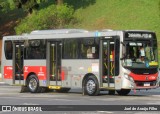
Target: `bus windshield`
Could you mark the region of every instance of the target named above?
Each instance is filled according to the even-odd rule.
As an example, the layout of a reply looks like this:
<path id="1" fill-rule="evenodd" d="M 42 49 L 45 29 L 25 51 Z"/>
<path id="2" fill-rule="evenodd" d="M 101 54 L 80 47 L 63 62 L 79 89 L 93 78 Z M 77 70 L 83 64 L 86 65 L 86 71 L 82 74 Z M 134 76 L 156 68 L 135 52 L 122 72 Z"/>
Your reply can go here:
<path id="1" fill-rule="evenodd" d="M 157 51 L 157 42 L 153 40 L 152 42 L 151 40 L 145 41 L 135 41 L 129 40 L 131 41 L 127 41 L 123 42 L 125 43 L 124 50 L 125 52 L 124 57 L 125 55 L 123 65 L 127 67 L 140 68 L 142 68 L 158 66 Z"/>

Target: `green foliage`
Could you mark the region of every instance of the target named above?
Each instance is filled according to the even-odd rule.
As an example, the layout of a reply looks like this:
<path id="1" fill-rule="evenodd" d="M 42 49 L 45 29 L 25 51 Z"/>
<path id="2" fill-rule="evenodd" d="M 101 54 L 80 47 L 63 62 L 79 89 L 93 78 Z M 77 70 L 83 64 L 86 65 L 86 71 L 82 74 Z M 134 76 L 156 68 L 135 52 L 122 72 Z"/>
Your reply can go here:
<path id="1" fill-rule="evenodd" d="M 13 0 L 1 0 L 0 3 L 0 11 L 4 13 L 8 13 L 7 12 L 14 9 L 15 7 Z"/>
<path id="2" fill-rule="evenodd" d="M 48 2 L 50 0 L 37 0 L 38 3 Z"/>
<path id="3" fill-rule="evenodd" d="M 37 0 L 13 0 L 15 4 L 17 7 L 18 8 L 23 8 L 25 12 L 26 11 L 30 13 L 32 13 L 33 9 L 38 9 L 39 5 L 37 4 Z M 39 1 L 41 2 L 43 0 Z"/>
<path id="4" fill-rule="evenodd" d="M 33 12 L 33 14 L 29 16 L 22 20 L 20 24 L 15 28 L 17 34 L 28 33 L 34 30 L 48 29 L 52 29 L 65 27 L 70 24 L 70 23 L 74 17 L 73 18 L 73 13 L 74 11 L 72 7 L 68 6 L 65 4 L 63 5 L 50 5 L 49 7 L 39 10 L 41 11 Z"/>
<path id="5" fill-rule="evenodd" d="M 75 8 L 73 9 L 85 8 L 89 6 L 90 5 L 92 5 L 96 3 L 96 0 L 64 0 L 64 3 L 68 3 L 66 4 L 71 5 Z M 106 1 L 107 1 L 108 0 L 106 0 Z"/>
<path id="6" fill-rule="evenodd" d="M 7 2 L 9 1 L 3 0 L 1 1 L 0 2 L 1 12 L 5 12 L 4 13 L 8 12 L 10 8 L 10 4 Z"/>
<path id="7" fill-rule="evenodd" d="M 9 4 L 10 10 L 14 10 L 15 9 L 15 5 L 13 1 L 14 0 L 6 0 Z"/>

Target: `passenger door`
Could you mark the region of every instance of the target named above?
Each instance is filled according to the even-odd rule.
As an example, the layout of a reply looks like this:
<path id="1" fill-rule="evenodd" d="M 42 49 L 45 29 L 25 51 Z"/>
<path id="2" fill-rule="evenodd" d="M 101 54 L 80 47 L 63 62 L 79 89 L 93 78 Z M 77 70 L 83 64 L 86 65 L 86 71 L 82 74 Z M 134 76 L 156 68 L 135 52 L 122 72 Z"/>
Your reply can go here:
<path id="1" fill-rule="evenodd" d="M 101 72 L 102 80 L 100 81 L 104 84 L 101 86 L 105 86 L 113 88 L 115 87 L 115 75 L 116 77 L 119 73 L 119 50 L 120 46 L 119 44 L 120 42 L 118 37 L 116 36 L 114 36 L 110 38 L 105 38 L 100 41 L 100 44 L 101 48 L 100 46 L 101 52 L 100 50 L 101 54 L 100 58 Z"/>
<path id="2" fill-rule="evenodd" d="M 14 42 L 13 45 L 13 84 L 24 84 L 24 80 L 23 82 L 24 78 L 23 72 L 24 60 L 24 46 L 23 42 Z"/>
<path id="3" fill-rule="evenodd" d="M 48 52 L 47 57 L 47 67 L 48 77 L 49 75 L 48 79 L 50 83 L 49 85 L 61 85 L 61 66 L 62 50 L 62 43 L 60 42 L 54 41 L 50 41 L 52 42 L 48 42 L 47 45 L 47 51 L 48 49 L 47 54 Z"/>

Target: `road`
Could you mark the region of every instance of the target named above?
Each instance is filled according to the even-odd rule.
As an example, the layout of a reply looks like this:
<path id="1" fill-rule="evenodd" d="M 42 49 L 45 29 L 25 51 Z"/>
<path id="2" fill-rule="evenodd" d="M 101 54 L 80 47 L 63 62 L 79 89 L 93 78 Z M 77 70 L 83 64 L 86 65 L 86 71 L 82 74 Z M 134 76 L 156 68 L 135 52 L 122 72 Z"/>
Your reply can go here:
<path id="1" fill-rule="evenodd" d="M 0 105 L 46 105 L 160 105 L 160 88 L 146 91 L 145 90 L 141 91 L 136 91 L 136 93 L 132 91 L 130 93 L 128 96 L 120 96 L 116 94 L 117 95 L 108 95 L 108 93 L 106 92 L 101 92 L 99 96 L 82 96 L 81 92 L 82 91 L 77 89 L 73 89 L 68 93 L 59 93 L 53 92 L 41 93 L 33 94 L 28 92 L 26 93 L 20 93 L 20 87 L 15 86 L 1 85 L 0 86 Z M 127 112 L 121 111 L 123 112 L 111 111 L 95 111 L 93 112 L 76 112 L 76 113 L 85 114 L 96 114 L 116 113 L 123 114 L 125 113 L 132 114 L 130 113 L 139 114 L 142 112 L 133 112 L 131 111 Z M 65 113 L 66 114 L 70 113 L 74 114 L 75 112 L 70 112 L 72 111 L 66 112 L 60 111 L 62 112 L 54 112 L 55 113 L 61 114 Z M 2 113 L 6 114 L 11 112 L 0 112 L 0 114 Z M 151 113 L 159 114 L 155 111 Z M 39 112 L 35 112 L 33 113 L 42 114 Z M 151 112 L 144 112 L 149 114 Z M 53 112 L 49 112 L 46 113 L 51 113 L 53 114 Z M 21 112 L 16 112 L 16 114 L 17 114 Z M 26 113 L 28 112 L 23 112 Z"/>

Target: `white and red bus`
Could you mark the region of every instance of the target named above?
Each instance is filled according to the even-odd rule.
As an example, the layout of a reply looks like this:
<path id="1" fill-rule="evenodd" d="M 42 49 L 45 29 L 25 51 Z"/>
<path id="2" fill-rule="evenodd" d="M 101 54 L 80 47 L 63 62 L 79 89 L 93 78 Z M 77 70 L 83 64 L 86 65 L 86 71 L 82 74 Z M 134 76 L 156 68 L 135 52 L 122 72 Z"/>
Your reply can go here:
<path id="1" fill-rule="evenodd" d="M 139 30 L 135 30 L 115 31 L 107 30 L 92 32 L 84 30 L 78 29 L 60 29 L 58 30 L 40 30 L 34 31 L 29 34 L 11 36 L 7 36 L 3 37 L 2 54 L 2 75 L 5 82 L 12 85 L 19 85 L 27 87 L 31 93 L 39 92 L 43 89 L 44 90 L 46 88 L 53 89 L 59 92 L 68 92 L 72 88 L 81 88 L 83 94 L 93 95 L 97 95 L 101 90 L 108 90 L 112 95 L 116 90 L 119 95 L 126 95 L 133 89 L 150 89 L 158 87 L 158 62 L 157 43 L 157 39 L 155 33 L 150 31 Z"/>

